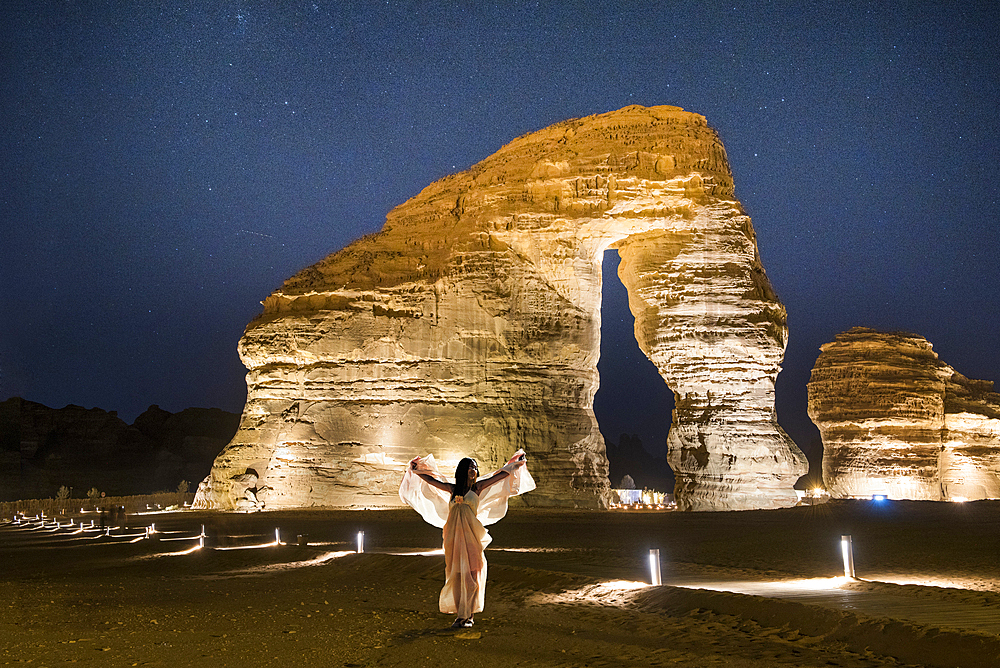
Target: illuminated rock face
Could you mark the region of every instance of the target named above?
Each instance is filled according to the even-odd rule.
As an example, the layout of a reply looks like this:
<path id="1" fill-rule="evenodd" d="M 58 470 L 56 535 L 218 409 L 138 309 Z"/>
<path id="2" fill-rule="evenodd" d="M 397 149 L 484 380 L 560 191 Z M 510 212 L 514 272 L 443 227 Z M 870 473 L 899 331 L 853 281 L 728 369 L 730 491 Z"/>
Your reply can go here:
<path id="1" fill-rule="evenodd" d="M 820 429 L 824 446 L 823 473 L 826 486 L 832 497 L 868 497 L 883 493 L 894 499 L 949 500 L 1000 498 L 1000 394 L 992 393 L 993 382 L 967 379 L 941 360 L 924 337 L 902 333 L 885 333 L 858 327 L 838 335 L 834 342 L 823 345 L 808 386 L 810 418 Z"/>
<path id="2" fill-rule="evenodd" d="M 475 456 L 484 472 L 502 464 L 515 449 L 524 448 L 539 488 L 523 499 L 531 505 L 601 507 L 609 500 L 605 449 L 592 409 L 598 378 L 602 262 L 604 250 L 616 247 L 622 256 L 620 276 L 629 294 L 637 341 L 678 396 L 667 456 L 678 477 L 677 500 L 685 510 L 783 507 L 796 502 L 792 485 L 807 469 L 805 458 L 775 423 L 773 387 L 786 339 L 785 312 L 763 273 L 751 223 L 733 196 L 733 184 L 723 146 L 703 117 L 672 107 L 629 107 L 616 112 L 567 121 L 519 138 L 467 171 L 444 178 L 389 213 L 385 227 L 295 275 L 264 302 L 264 312 L 248 326 L 239 350 L 248 373 L 248 398 L 239 433 L 219 457 L 196 497 L 198 507 L 233 508 L 243 490 L 232 479 L 250 468 L 260 473 L 268 508 L 316 505 L 398 506 L 397 489 L 404 466 L 414 455 L 434 454 L 446 471 L 463 455 Z"/>

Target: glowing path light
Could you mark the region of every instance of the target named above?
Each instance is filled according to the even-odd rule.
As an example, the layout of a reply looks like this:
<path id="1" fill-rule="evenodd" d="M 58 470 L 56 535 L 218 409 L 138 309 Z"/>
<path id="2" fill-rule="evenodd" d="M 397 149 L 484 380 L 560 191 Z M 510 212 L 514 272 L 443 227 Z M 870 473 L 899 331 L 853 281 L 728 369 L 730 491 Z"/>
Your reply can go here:
<path id="1" fill-rule="evenodd" d="M 357 535 L 357 548 L 356 553 L 360 554 L 364 552 L 364 531 L 359 531 Z"/>
<path id="2" fill-rule="evenodd" d="M 852 538 L 851 535 L 841 535 L 841 548 L 843 557 L 845 577 L 852 579 L 856 579 L 853 552 Z"/>
<path id="3" fill-rule="evenodd" d="M 658 586 L 662 584 L 661 577 L 661 573 L 659 555 L 659 549 L 650 549 L 649 554 L 649 561 L 651 577 L 651 585 Z"/>

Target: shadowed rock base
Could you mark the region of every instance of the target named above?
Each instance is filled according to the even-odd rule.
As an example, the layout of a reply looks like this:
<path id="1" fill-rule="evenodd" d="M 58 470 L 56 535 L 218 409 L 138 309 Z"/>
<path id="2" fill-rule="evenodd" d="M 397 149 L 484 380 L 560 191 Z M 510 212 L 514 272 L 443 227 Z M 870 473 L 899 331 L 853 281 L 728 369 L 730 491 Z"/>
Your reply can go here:
<path id="1" fill-rule="evenodd" d="M 266 507 L 400 505 L 396 492 L 403 468 L 414 455 L 432 453 L 446 471 L 467 454 L 479 458 L 481 471 L 500 466 L 517 447 L 526 450 L 538 488 L 523 500 L 534 506 L 603 507 L 609 499 L 605 448 L 592 410 L 598 379 L 602 258 L 605 250 L 616 247 L 621 255 L 620 276 L 628 291 L 637 340 L 678 398 L 667 456 L 679 479 L 677 502 L 686 509 L 768 508 L 794 504 L 793 484 L 807 469 L 805 458 L 775 423 L 773 389 L 786 342 L 785 314 L 760 265 L 752 224 L 733 196 L 733 185 L 723 145 L 702 116 L 665 107 L 635 107 L 561 123 L 517 139 L 469 170 L 440 180 L 389 213 L 385 227 L 295 275 L 264 302 L 264 312 L 248 326 L 239 350 L 248 373 L 248 397 L 241 428 L 199 489 L 197 507 L 233 508 L 242 492 L 232 478 L 253 467 L 267 488 Z"/>

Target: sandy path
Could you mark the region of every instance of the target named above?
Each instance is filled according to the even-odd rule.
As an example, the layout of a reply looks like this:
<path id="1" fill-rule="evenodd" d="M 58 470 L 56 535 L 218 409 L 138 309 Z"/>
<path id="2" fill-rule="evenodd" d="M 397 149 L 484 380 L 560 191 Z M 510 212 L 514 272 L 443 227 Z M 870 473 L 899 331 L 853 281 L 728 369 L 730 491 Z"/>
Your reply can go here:
<path id="1" fill-rule="evenodd" d="M 752 578 L 830 576 L 839 568 L 835 539 L 845 527 L 863 547 L 858 569 L 876 554 L 884 571 L 977 583 L 996 592 L 997 504 L 917 505 L 885 513 L 857 503 L 767 512 L 682 515 L 544 512 L 516 509 L 494 528 L 486 609 L 470 632 L 448 631 L 450 619 L 435 610 L 444 565 L 441 556 L 376 554 L 325 556 L 350 549 L 357 530 L 364 528 L 370 549 L 415 551 L 439 546 L 439 533 L 410 513 L 314 511 L 244 515 L 185 514 L 152 517 L 160 529 L 207 528 L 209 535 L 238 534 L 231 545 L 272 537 L 275 524 L 287 535 L 306 534 L 321 546 L 293 546 L 156 556 L 181 550 L 191 542 L 118 544 L 0 530 L 2 663 L 186 666 L 243 664 L 361 666 L 434 665 L 503 666 L 868 666 L 911 665 L 893 659 L 890 644 L 851 642 L 850 636 L 828 634 L 821 615 L 812 624 L 761 622 L 759 599 L 729 597 L 711 613 L 711 598 L 685 599 L 668 587 L 657 590 L 617 589 L 599 584 L 613 579 L 646 580 L 644 550 L 656 542 L 664 554 L 665 572 L 700 572 Z M 920 595 L 969 599 L 993 594 L 918 587 Z M 927 665 L 950 665 L 943 639 L 940 653 L 926 653 Z M 832 556 L 820 555 L 820 544 L 832 545 Z M 973 527 L 981 528 L 973 541 L 964 538 Z M 911 561 L 898 555 L 921 553 Z"/>

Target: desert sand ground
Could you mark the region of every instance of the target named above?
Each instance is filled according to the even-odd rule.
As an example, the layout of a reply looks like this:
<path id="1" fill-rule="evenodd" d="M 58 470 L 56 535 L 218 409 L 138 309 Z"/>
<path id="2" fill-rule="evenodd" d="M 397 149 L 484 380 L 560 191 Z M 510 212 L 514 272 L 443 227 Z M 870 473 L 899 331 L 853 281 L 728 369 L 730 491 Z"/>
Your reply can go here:
<path id="1" fill-rule="evenodd" d="M 676 588 L 669 582 L 692 576 L 766 581 L 841 576 L 840 534 L 853 535 L 856 567 L 864 588 L 894 587 L 926 600 L 959 601 L 1000 613 L 1000 503 L 833 502 L 784 510 L 723 513 L 593 512 L 514 508 L 491 530 L 486 608 L 472 629 L 452 631 L 450 618 L 436 611 L 443 570 L 439 532 L 408 510 L 357 511 L 311 510 L 239 514 L 190 511 L 129 516 L 130 535 L 155 522 L 158 540 L 129 540 L 48 527 L 0 526 L 0 627 L 0 663 L 5 665 L 202 666 L 274 665 L 361 666 L 720 666 L 979 666 L 1000 665 L 1000 637 L 919 627 L 886 619 L 801 605 L 783 608 L 770 599 Z M 664 586 L 649 588 L 648 549 L 660 548 Z M 204 523 L 207 548 L 191 550 Z M 357 531 L 364 531 L 366 553 L 355 554 Z M 277 527 L 286 546 L 248 547 L 272 542 Z"/>

